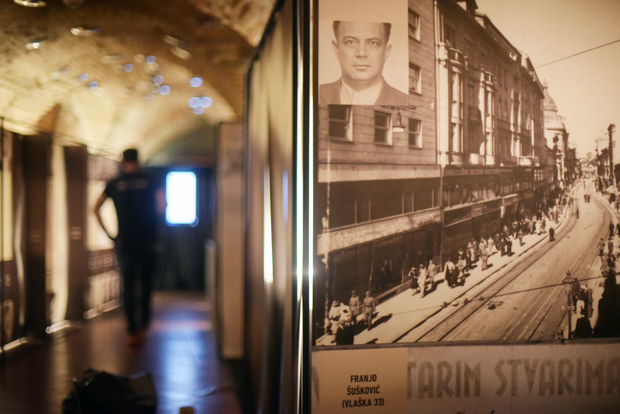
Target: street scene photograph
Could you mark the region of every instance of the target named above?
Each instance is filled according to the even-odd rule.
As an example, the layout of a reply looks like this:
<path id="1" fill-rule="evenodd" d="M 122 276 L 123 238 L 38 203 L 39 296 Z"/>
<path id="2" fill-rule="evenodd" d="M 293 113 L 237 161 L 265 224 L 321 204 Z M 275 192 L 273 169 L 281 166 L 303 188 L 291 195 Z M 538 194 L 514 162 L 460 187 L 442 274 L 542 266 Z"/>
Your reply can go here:
<path id="1" fill-rule="evenodd" d="M 477 0 L 391 0 L 399 16 L 406 16 L 406 39 L 394 40 L 390 25 L 402 23 L 363 10 L 342 20 L 330 5 L 330 15 L 320 15 L 324 0 L 319 3 L 319 19 L 327 29 L 320 31 L 318 43 L 328 45 L 318 55 L 329 53 L 339 79 L 315 88 L 316 136 L 317 155 L 314 210 L 316 242 L 312 295 L 313 347 L 323 346 L 463 342 L 544 342 L 620 338 L 620 148 L 616 127 L 620 125 L 620 82 L 616 79 L 620 60 L 620 3 L 614 0 L 537 1 Z M 408 53 L 408 90 L 403 103 L 385 79 L 382 68 L 394 59 L 394 53 Z M 343 7 L 376 8 L 376 2 L 344 0 Z M 391 43 L 408 44 L 407 50 L 391 50 Z"/>

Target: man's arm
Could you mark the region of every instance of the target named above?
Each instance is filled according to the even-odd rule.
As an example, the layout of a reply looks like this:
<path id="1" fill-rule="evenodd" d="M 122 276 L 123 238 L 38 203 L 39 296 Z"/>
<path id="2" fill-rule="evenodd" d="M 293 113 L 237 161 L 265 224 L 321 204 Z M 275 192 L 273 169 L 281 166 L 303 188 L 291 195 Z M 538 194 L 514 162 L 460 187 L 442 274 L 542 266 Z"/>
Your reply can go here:
<path id="1" fill-rule="evenodd" d="M 108 197 L 104 190 L 100 196 L 94 206 L 93 211 L 98 222 L 106 234 L 110 239 L 114 241 L 115 240 L 110 234 L 106 228 L 101 217 L 100 213 L 100 209 L 103 204 Z"/>

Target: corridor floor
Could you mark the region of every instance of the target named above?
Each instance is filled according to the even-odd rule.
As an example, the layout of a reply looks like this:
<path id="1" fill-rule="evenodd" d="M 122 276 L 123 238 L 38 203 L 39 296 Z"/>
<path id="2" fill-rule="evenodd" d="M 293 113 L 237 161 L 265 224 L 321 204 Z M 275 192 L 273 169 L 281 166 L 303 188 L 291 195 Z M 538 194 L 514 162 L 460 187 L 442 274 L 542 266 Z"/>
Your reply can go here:
<path id="1" fill-rule="evenodd" d="M 143 344 L 137 347 L 128 347 L 124 319 L 121 309 L 116 309 L 84 323 L 80 328 L 60 331 L 53 334 L 44 343 L 33 345 L 22 345 L 15 355 L 8 355 L 0 366 L 0 414 L 60 414 L 62 401 L 72 389 L 72 378 L 81 376 L 85 369 L 89 368 L 129 377 L 139 373 L 151 373 L 158 398 L 158 414 L 177 414 L 182 406 L 192 406 L 196 414 L 219 413 L 236 414 L 242 412 L 232 371 L 227 363 L 219 358 L 216 343 L 209 318 L 209 306 L 202 293 L 156 292 L 153 301 L 153 320 Z"/>

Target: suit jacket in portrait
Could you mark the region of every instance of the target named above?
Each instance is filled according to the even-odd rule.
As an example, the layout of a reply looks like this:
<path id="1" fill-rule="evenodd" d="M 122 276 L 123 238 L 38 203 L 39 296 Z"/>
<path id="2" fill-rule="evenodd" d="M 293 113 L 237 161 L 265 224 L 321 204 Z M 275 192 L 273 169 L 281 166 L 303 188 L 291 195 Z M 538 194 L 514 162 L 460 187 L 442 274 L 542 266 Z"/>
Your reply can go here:
<path id="1" fill-rule="evenodd" d="M 383 79 L 380 93 L 375 104 L 376 105 L 408 106 L 408 94 L 402 92 L 392 87 Z M 340 99 L 341 78 L 333 83 L 323 84 L 319 86 L 319 104 L 332 104 L 336 105 L 341 104 Z"/>

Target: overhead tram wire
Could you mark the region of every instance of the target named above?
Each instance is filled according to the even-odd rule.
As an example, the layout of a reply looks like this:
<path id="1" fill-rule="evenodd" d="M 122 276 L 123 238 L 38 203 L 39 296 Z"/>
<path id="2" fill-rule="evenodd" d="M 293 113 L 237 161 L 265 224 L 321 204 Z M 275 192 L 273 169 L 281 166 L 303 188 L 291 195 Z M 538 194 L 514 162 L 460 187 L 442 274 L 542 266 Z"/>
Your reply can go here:
<path id="1" fill-rule="evenodd" d="M 614 44 L 620 42 L 620 39 L 601 45 L 570 55 L 550 62 L 537 66 L 534 68 L 536 69 L 562 61 L 585 53 L 598 49 Z"/>

